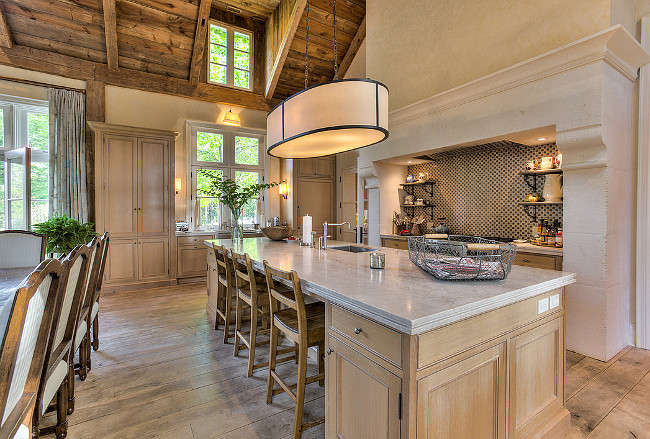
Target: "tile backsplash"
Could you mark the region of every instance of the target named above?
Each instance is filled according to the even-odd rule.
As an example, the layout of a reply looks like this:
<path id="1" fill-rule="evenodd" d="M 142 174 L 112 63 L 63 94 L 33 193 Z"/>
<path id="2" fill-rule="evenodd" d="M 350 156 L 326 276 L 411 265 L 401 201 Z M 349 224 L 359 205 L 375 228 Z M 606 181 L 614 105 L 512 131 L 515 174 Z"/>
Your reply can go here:
<path id="1" fill-rule="evenodd" d="M 434 226 L 438 224 L 441 217 L 453 234 L 518 238 L 529 238 L 531 234 L 531 219 L 526 213 L 524 207 L 516 204 L 524 200 L 524 196 L 532 191 L 518 173 L 523 170 L 526 162 L 546 156 L 557 156 L 557 148 L 555 143 L 536 146 L 530 146 L 515 144 L 509 146 L 487 149 L 475 148 L 437 155 L 432 162 L 409 166 L 408 175 L 428 171 L 430 178 L 437 180 L 433 192 L 433 218 Z M 537 206 L 538 219 L 557 220 L 562 221 L 562 206 Z M 429 198 L 423 187 L 415 186 L 415 198 Z M 538 192 L 543 192 L 544 176 L 536 176 Z M 415 208 L 415 214 L 425 213 L 421 208 Z M 410 208 L 407 213 L 412 214 Z"/>

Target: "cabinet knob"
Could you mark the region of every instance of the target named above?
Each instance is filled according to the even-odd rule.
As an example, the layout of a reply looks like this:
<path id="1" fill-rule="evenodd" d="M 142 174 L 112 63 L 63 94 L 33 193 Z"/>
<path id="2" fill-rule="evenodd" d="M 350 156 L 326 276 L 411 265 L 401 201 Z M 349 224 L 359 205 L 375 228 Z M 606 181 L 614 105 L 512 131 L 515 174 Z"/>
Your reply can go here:
<path id="1" fill-rule="evenodd" d="M 328 348 L 326 352 L 327 354 L 328 355 L 329 355 L 334 352 L 333 349 L 329 348 Z"/>
<path id="2" fill-rule="evenodd" d="M 527 259 L 523 259 L 522 261 L 526 263 L 527 263 L 531 262 Z"/>
<path id="3" fill-rule="evenodd" d="M 137 211 L 137 208 L 134 207 L 134 211 Z"/>
<path id="4" fill-rule="evenodd" d="M 362 328 L 358 327 L 356 328 L 354 328 L 354 332 L 355 334 L 359 334 L 363 332 Z"/>

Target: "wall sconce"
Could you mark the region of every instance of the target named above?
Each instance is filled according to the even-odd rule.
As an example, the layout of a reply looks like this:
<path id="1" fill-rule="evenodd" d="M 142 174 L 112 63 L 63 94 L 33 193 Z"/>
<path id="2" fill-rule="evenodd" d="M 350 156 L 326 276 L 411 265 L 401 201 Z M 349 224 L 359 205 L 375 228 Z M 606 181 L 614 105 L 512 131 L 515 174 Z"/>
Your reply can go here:
<path id="1" fill-rule="evenodd" d="M 230 110 L 224 115 L 223 122 L 224 123 L 230 125 L 240 126 L 240 120 L 239 115 L 232 112 L 232 110 Z"/>
<path id="2" fill-rule="evenodd" d="M 177 193 L 178 195 L 182 188 L 182 183 L 180 178 L 175 178 L 175 191 L 176 195 Z"/>
<path id="3" fill-rule="evenodd" d="M 289 187 L 286 181 L 282 181 L 279 186 L 279 192 L 282 197 L 286 200 L 288 196 L 289 192 Z"/>

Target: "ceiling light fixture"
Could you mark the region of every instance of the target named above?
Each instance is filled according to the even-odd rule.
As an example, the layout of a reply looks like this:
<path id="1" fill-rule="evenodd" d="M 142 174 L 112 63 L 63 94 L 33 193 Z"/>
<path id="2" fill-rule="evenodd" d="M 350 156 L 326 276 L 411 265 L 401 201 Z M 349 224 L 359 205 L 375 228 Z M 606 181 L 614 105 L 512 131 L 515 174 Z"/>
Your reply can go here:
<path id="1" fill-rule="evenodd" d="M 544 141 L 547 139 L 545 137 L 541 137 L 536 140 L 540 141 Z"/>
<path id="2" fill-rule="evenodd" d="M 406 162 L 408 163 L 406 164 L 410 164 L 413 162 L 410 160 Z"/>
<path id="3" fill-rule="evenodd" d="M 223 122 L 224 123 L 226 124 L 240 126 L 240 119 L 238 114 L 233 113 L 231 109 L 224 115 Z"/>
<path id="4" fill-rule="evenodd" d="M 383 83 L 368 79 L 347 79 L 339 80 L 336 32 L 336 0 L 333 1 L 334 41 L 334 81 L 308 87 L 309 0 L 306 7 L 305 89 L 289 97 L 272 110 L 267 117 L 267 137 L 269 146 L 266 152 L 272 156 L 283 158 L 305 158 L 325 156 L 356 149 L 384 141 L 388 136 L 388 89 Z"/>

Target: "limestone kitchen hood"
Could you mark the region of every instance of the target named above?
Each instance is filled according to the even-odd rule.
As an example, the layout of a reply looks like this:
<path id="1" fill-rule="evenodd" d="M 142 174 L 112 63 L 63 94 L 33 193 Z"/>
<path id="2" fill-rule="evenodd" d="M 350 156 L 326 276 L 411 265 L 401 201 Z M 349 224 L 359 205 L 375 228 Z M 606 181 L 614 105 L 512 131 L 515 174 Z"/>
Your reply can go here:
<path id="1" fill-rule="evenodd" d="M 391 213 L 399 203 L 395 189 L 405 174 L 405 167 L 384 162 L 397 156 L 412 157 L 441 148 L 498 138 L 507 140 L 512 133 L 523 133 L 551 127 L 564 158 L 564 270 L 577 273 L 577 283 L 567 289 L 567 347 L 603 360 L 610 358 L 634 340 L 631 312 L 633 217 L 633 152 L 636 146 L 634 111 L 634 85 L 639 67 L 648 63 L 650 58 L 637 41 L 621 26 L 615 26 L 508 68 L 391 112 L 389 116 L 390 139 L 369 149 L 360 151 L 359 174 L 365 180 L 368 191 L 369 244 L 378 245 L 380 233 L 390 233 Z"/>

